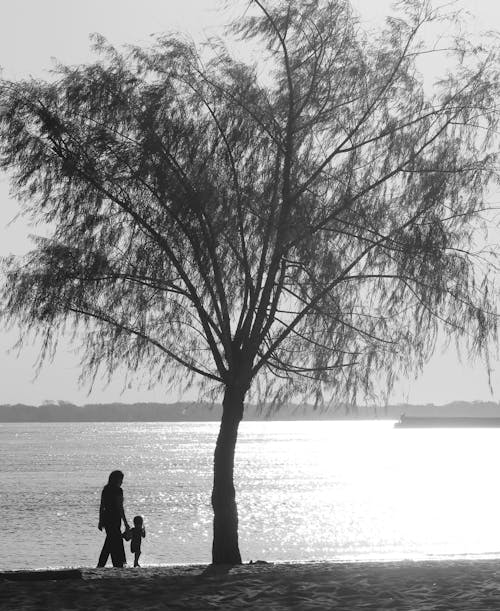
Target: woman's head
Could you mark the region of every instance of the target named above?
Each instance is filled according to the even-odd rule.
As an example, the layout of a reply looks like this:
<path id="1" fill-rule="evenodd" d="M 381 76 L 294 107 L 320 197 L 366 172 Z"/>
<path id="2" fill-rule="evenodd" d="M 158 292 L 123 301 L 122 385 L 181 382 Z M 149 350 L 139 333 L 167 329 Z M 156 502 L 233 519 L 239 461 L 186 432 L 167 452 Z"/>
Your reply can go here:
<path id="1" fill-rule="evenodd" d="M 119 470 L 115 470 L 110 473 L 108 481 L 108 484 L 116 486 L 120 486 L 122 484 L 124 476 L 123 472 Z"/>

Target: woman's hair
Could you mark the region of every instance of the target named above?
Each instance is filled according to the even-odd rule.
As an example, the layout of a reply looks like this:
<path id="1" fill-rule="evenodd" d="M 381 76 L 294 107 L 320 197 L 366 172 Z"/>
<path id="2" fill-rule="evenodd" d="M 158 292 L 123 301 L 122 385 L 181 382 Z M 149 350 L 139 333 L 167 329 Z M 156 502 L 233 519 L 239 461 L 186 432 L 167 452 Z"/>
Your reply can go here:
<path id="1" fill-rule="evenodd" d="M 111 472 L 109 476 L 108 483 L 109 484 L 121 483 L 124 477 L 124 476 L 123 472 L 119 470 L 116 470 Z"/>

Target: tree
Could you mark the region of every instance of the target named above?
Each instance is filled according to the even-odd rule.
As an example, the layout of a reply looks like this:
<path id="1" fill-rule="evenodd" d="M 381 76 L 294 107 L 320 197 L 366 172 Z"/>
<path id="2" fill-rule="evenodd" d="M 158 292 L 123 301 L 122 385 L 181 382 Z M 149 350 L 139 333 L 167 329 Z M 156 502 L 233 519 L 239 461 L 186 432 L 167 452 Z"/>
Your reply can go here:
<path id="1" fill-rule="evenodd" d="M 43 336 L 43 355 L 54 350 L 61 331 L 73 328 L 75 341 L 81 340 L 83 372 L 91 378 L 104 366 L 111 376 L 118 366 L 149 371 L 151 383 L 201 379 L 203 388 L 223 393 L 221 426 L 215 449 L 212 503 L 214 514 L 213 563 L 241 563 L 233 472 L 236 436 L 250 392 L 275 405 L 291 397 L 312 397 L 318 406 L 337 399 L 352 404 L 391 384 L 400 373 L 420 367 L 432 353 L 439 326 L 452 337 L 461 337 L 472 352 L 487 354 L 488 341 L 497 332 L 490 257 L 476 248 L 476 231 L 482 224 L 487 189 L 498 177 L 495 147 L 498 124 L 498 48 L 493 40 L 484 48 L 456 38 L 448 51 L 459 60 L 427 95 L 417 68 L 419 57 L 431 51 L 420 40 L 421 30 L 444 17 L 423 0 L 400 2 L 401 17 L 388 19 L 382 32 L 364 34 L 348 2 L 341 0 L 252 0 L 232 33 L 259 46 L 259 61 L 253 66 L 232 58 L 222 42 L 212 42 L 202 58 L 192 43 L 178 36 L 160 36 L 150 50 L 130 47 L 121 53 L 97 37 L 98 60 L 89 66 L 59 67 L 53 80 L 1 83 L 0 119 L 1 161 L 27 214 L 54 229 L 50 238 L 37 238 L 34 250 L 21 260 L 6 260 L 3 317 Z"/>

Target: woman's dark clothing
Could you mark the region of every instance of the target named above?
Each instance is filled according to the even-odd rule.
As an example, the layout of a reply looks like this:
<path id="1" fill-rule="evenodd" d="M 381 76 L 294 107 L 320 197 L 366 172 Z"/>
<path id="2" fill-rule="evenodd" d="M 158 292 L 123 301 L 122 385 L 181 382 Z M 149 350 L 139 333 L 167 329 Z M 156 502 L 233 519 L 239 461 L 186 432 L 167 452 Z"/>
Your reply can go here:
<path id="1" fill-rule="evenodd" d="M 100 514 L 100 523 L 104 528 L 107 534 L 98 562 L 98 567 L 104 567 L 110 554 L 113 567 L 121 567 L 125 564 L 126 560 L 121 531 L 121 521 L 123 513 L 123 492 L 120 487 L 107 484 L 103 489 L 101 497 Z"/>
<path id="2" fill-rule="evenodd" d="M 98 567 L 103 567 L 106 565 L 109 555 L 111 556 L 112 563 L 114 567 L 123 567 L 126 561 L 125 553 L 120 527 L 115 528 L 107 526 L 105 526 L 106 538 L 98 560 Z"/>

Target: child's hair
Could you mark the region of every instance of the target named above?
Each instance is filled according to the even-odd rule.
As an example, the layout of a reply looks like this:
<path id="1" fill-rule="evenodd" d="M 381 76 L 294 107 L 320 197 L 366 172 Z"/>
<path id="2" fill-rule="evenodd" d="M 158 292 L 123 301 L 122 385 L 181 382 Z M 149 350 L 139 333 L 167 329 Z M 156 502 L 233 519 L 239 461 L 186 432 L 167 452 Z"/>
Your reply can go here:
<path id="1" fill-rule="evenodd" d="M 137 527 L 141 527 L 143 524 L 143 518 L 140 516 L 135 516 L 133 519 L 134 525 Z"/>

